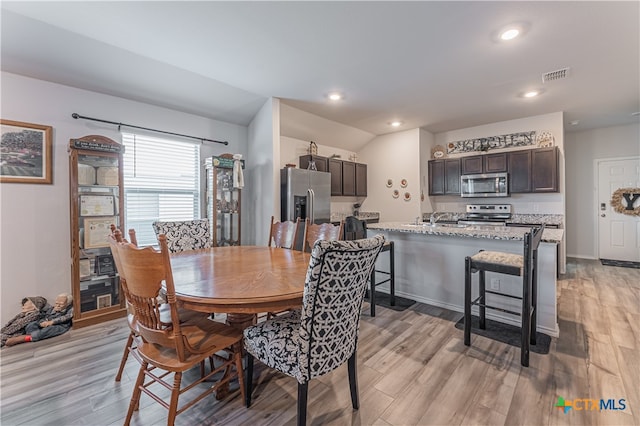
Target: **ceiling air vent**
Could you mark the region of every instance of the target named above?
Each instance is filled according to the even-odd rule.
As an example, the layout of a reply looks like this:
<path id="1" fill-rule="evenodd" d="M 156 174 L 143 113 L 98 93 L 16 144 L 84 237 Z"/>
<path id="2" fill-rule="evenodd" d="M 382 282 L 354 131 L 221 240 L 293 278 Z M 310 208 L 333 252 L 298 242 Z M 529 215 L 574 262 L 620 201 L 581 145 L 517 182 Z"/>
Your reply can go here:
<path id="1" fill-rule="evenodd" d="M 542 74 L 542 79 L 543 83 L 550 82 L 548 81 L 553 81 L 566 78 L 569 77 L 570 71 L 570 67 L 565 68 L 549 72 Z"/>

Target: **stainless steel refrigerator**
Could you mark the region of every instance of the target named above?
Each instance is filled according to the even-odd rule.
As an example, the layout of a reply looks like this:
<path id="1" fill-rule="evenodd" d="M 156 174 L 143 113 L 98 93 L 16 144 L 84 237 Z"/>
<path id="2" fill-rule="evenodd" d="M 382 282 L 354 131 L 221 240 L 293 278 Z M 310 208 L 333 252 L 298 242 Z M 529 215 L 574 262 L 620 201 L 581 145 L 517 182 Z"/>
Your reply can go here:
<path id="1" fill-rule="evenodd" d="M 281 170 L 281 221 L 289 220 L 294 221 L 299 217 L 303 222 L 308 217 L 311 223 L 316 224 L 330 222 L 330 214 L 331 173 L 323 172 L 293 168 L 285 168 Z"/>

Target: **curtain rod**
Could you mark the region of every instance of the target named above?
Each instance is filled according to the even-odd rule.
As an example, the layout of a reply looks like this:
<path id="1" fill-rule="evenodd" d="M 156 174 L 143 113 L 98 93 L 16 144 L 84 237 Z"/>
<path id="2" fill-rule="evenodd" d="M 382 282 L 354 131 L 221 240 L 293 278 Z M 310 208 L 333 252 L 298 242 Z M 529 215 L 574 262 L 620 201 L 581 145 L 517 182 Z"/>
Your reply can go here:
<path id="1" fill-rule="evenodd" d="M 202 142 L 208 142 L 217 143 L 227 145 L 230 143 L 227 141 L 221 141 L 187 135 L 165 131 L 122 123 L 100 119 L 83 116 L 76 113 L 72 113 L 72 117 L 75 119 L 82 119 L 100 122 L 110 124 L 117 125 L 119 130 L 121 126 L 132 128 L 150 131 L 160 133 L 194 139 L 198 140 Z"/>

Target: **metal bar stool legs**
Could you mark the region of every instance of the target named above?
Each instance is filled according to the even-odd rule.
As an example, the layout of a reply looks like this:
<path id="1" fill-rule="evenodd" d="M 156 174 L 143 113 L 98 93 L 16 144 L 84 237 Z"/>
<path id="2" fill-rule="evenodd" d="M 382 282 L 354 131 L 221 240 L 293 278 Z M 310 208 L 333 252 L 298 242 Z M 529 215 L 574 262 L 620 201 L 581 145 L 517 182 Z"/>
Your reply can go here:
<path id="1" fill-rule="evenodd" d="M 382 284 L 389 282 L 390 290 L 389 296 L 390 298 L 390 305 L 395 307 L 395 267 L 394 244 L 393 240 L 388 242 L 383 245 L 382 253 L 383 252 L 389 251 L 389 271 L 377 270 L 372 271 L 370 279 L 370 313 L 371 317 L 375 317 L 375 287 Z M 376 282 L 376 273 L 380 273 L 390 276 L 386 279 L 378 282 Z"/>
<path id="2" fill-rule="evenodd" d="M 536 345 L 537 303 L 537 252 L 544 226 L 539 228 L 535 228 L 524 236 L 524 255 L 517 255 L 509 253 L 482 251 L 472 256 L 465 257 L 464 318 L 464 344 L 470 347 L 471 333 L 471 305 L 478 305 L 479 321 L 479 329 L 486 329 L 486 308 L 520 316 L 521 320 L 521 365 L 528 367 L 529 363 L 530 345 Z M 522 297 L 512 295 L 486 289 L 485 275 L 486 271 L 522 277 Z M 487 293 L 498 296 L 521 300 L 521 311 L 517 312 L 488 304 L 486 297 Z M 477 272 L 479 276 L 479 296 L 472 301 L 472 274 Z"/>

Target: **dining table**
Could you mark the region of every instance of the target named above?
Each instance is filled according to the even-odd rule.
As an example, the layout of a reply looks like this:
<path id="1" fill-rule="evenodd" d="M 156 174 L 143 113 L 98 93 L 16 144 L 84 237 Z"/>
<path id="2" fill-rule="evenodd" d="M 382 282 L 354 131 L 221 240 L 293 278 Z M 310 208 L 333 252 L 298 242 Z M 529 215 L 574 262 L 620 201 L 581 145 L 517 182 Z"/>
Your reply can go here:
<path id="1" fill-rule="evenodd" d="M 182 307 L 191 310 L 208 313 L 227 313 L 227 324 L 242 330 L 255 322 L 257 313 L 276 312 L 301 306 L 305 280 L 310 258 L 310 253 L 287 249 L 265 246 L 225 246 L 185 251 L 171 254 L 170 259 L 177 300 Z"/>

